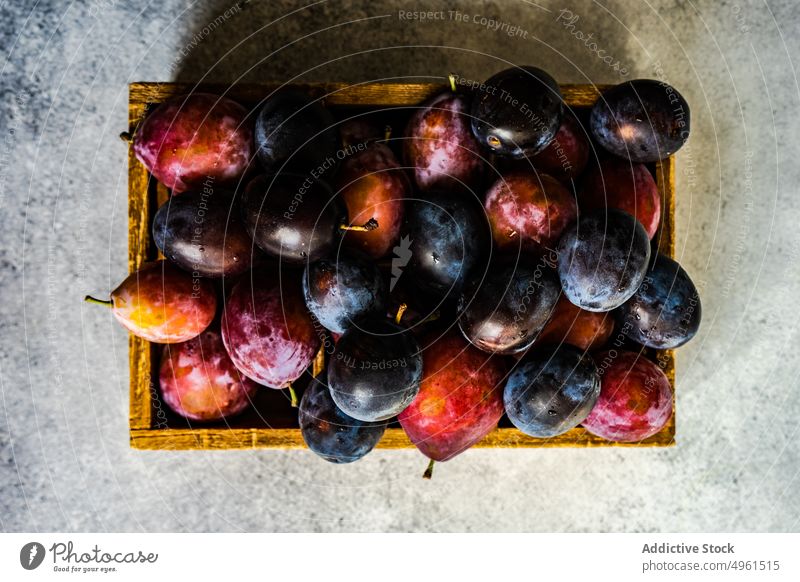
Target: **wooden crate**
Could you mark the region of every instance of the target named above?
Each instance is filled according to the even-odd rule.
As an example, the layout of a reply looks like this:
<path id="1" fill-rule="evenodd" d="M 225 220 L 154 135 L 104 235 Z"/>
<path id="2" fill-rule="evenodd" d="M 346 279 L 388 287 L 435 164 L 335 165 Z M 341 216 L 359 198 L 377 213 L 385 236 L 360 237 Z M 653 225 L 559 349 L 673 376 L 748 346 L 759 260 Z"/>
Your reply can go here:
<path id="1" fill-rule="evenodd" d="M 167 411 L 158 396 L 158 362 L 161 347 L 130 335 L 130 429 L 131 447 L 139 449 L 232 449 L 255 448 L 290 449 L 305 447 L 296 422 L 296 413 L 282 392 L 265 388 L 259 393 L 253 410 L 229 421 L 211 425 L 191 424 Z M 157 251 L 151 241 L 152 218 L 158 206 L 167 199 L 168 191 L 152 178 L 130 149 L 129 157 L 129 271 L 134 272 L 144 262 L 156 257 Z M 426 83 L 400 84 L 373 83 L 353 85 L 326 83 L 297 86 L 315 97 L 322 98 L 327 106 L 372 108 L 413 106 L 445 88 L 443 84 Z M 129 132 L 133 131 L 149 108 L 171 97 L 199 91 L 225 95 L 253 108 L 277 88 L 277 84 L 225 86 L 166 83 L 134 83 L 129 87 Z M 675 414 L 657 435 L 636 443 L 614 443 L 592 435 L 580 426 L 550 440 L 533 438 L 508 425 L 499 427 L 475 446 L 487 448 L 623 446 L 669 446 L 674 444 Z M 670 158 L 654 165 L 657 184 L 662 197 L 662 220 L 660 232 L 656 235 L 661 253 L 674 257 L 674 206 L 674 158 Z M 591 107 L 605 86 L 565 85 L 561 87 L 567 105 L 578 110 Z M 390 426 L 377 447 L 390 449 L 413 448 L 412 444 L 400 428 Z M 659 363 L 675 390 L 674 350 L 656 351 L 646 350 L 649 357 Z M 315 373 L 322 369 L 321 357 L 314 364 Z"/>

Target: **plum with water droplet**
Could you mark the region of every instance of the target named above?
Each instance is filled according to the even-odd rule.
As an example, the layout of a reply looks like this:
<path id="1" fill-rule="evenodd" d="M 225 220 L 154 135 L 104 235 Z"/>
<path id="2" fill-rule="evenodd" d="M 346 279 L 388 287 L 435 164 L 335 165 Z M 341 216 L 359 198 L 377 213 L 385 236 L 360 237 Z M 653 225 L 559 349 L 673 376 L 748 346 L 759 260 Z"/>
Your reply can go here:
<path id="1" fill-rule="evenodd" d="M 582 211 L 589 211 L 606 207 L 622 210 L 636 217 L 642 224 L 651 240 L 655 235 L 661 220 L 661 198 L 655 180 L 645 165 L 609 157 L 589 172 L 584 179 L 579 196 L 579 203 Z"/>
<path id="2" fill-rule="evenodd" d="M 162 355 L 159 378 L 159 383 L 162 396 L 169 408 L 181 416 L 196 421 L 213 421 L 231 417 L 243 411 L 249 406 L 259 385 L 242 375 L 234 365 L 225 348 L 218 328 L 208 329 L 198 336 L 186 342 L 165 346 Z"/>
<path id="3" fill-rule="evenodd" d="M 294 172 L 304 174 L 313 170 L 319 175 L 326 174 L 326 179 L 330 180 L 338 164 L 339 133 L 332 115 L 320 102 L 295 89 L 283 89 L 272 95 L 265 101 L 259 110 L 255 122 L 255 142 L 258 158 L 264 170 L 269 174 L 288 172 Z"/>
<path id="4" fill-rule="evenodd" d="M 484 279 L 476 277 L 469 282 L 459 301 L 459 328 L 467 339 L 474 345 L 484 351 L 505 354 L 521 352 L 530 347 L 548 320 L 560 294 L 560 286 L 557 275 L 545 264 L 536 266 L 514 265 L 492 267 Z"/>
<path id="5" fill-rule="evenodd" d="M 262 385 L 277 389 L 284 388 L 302 376 L 313 360 L 321 344 L 320 336 L 303 301 L 299 281 L 295 281 L 290 272 L 279 275 L 267 271 L 253 272 L 252 277 L 244 277 L 235 285 L 225 303 L 221 327 L 224 344 L 234 364 L 243 374 Z"/>
<path id="6" fill-rule="evenodd" d="M 562 233 L 577 218 L 577 206 L 574 195 L 553 177 L 530 170 L 514 170 L 503 175 L 490 187 L 485 196 L 484 206 L 490 225 L 495 244 L 500 251 L 522 251 L 541 252 L 546 247 L 554 247 Z"/>
<path id="7" fill-rule="evenodd" d="M 327 387 L 315 378 L 306 389 L 300 403 L 298 419 L 302 436 L 308 448 L 327 461 L 338 464 L 350 463 L 360 459 L 373 450 L 385 432 L 386 424 L 382 422 L 373 423 L 361 421 L 348 416 L 337 407 Z"/>
<path id="8" fill-rule="evenodd" d="M 403 268 L 403 277 L 409 278 L 416 287 L 425 293 L 438 298 L 457 297 L 468 277 L 482 274 L 487 265 L 491 236 L 489 225 L 479 202 L 472 196 L 454 192 L 429 193 L 424 200 L 416 199 L 408 203 L 402 236 L 408 241 L 408 262 Z"/>
<path id="9" fill-rule="evenodd" d="M 110 301 L 100 301 L 87 296 L 87 301 L 109 305 L 116 319 L 133 334 L 151 342 L 169 344 L 187 341 L 198 335 L 206 329 L 213 319 L 216 311 L 217 297 L 211 282 L 205 279 L 197 278 L 163 260 L 143 264 L 138 271 L 131 274 L 111 293 Z"/>
<path id="10" fill-rule="evenodd" d="M 338 407 L 349 416 L 364 421 L 383 421 L 397 415 L 407 407 L 417 394 L 422 374 L 422 357 L 416 340 L 409 330 L 382 317 L 372 317 L 360 321 L 346 331 L 339 339 L 328 365 L 328 382 L 332 397 Z"/>
<path id="11" fill-rule="evenodd" d="M 564 294 L 575 305 L 585 310 L 597 312 L 610 311 L 620 306 L 634 294 L 644 279 L 651 251 L 649 238 L 641 223 L 629 214 L 615 209 L 604 209 L 583 215 L 576 223 L 564 232 L 558 246 L 558 270 Z"/>
<path id="12" fill-rule="evenodd" d="M 657 349 L 671 349 L 679 347 L 691 340 L 698 331 L 701 319 L 701 303 L 697 289 L 688 274 L 677 262 L 659 253 L 654 259 L 635 295 L 615 311 L 621 331 L 629 338 L 645 346 Z"/>
<path id="13" fill-rule="evenodd" d="M 204 184 L 212 183 L 216 186 L 233 185 L 248 171 L 254 152 L 253 124 L 246 109 L 229 98 L 203 93 L 193 93 L 189 95 L 172 98 L 159 105 L 139 124 L 132 138 L 134 153 L 151 174 L 175 193 L 202 188 Z"/>
<path id="14" fill-rule="evenodd" d="M 242 197 L 241 208 L 245 228 L 257 246 L 266 253 L 287 263 L 296 264 L 319 260 L 335 251 L 340 241 L 340 229 L 347 221 L 346 211 L 325 183 L 303 175 L 285 174 L 258 176 L 248 184 Z"/>
<path id="15" fill-rule="evenodd" d="M 679 150 L 688 138 L 690 130 L 690 112 L 688 104 L 681 94 L 668 84 L 652 79 L 640 79 L 622 83 L 604 92 L 592 108 L 590 119 L 590 127 L 595 140 L 606 150 L 617 156 L 641 163 L 654 162 L 665 159 Z"/>
<path id="16" fill-rule="evenodd" d="M 435 96 L 419 106 L 414 112 L 407 125 L 403 142 L 404 161 L 411 169 L 417 187 L 424 192 L 446 189 L 469 189 L 478 186 L 484 167 L 481 150 L 472 133 L 469 115 L 469 101 L 467 96 L 447 91 Z"/>
<path id="17" fill-rule="evenodd" d="M 185 270 L 206 277 L 217 277 L 237 275 L 247 270 L 251 263 L 253 244 L 241 221 L 239 209 L 228 192 L 213 190 L 204 190 L 199 192 L 188 192 L 170 198 L 158 209 L 153 222 L 153 239 L 157 247 L 169 260 Z"/>
<path id="18" fill-rule="evenodd" d="M 441 336 L 437 334 L 429 337 L 423 355 L 424 373 L 418 394 L 411 404 L 398 417 L 400 424 L 412 442 L 426 456 L 435 461 L 447 461 L 474 445 L 495 429 L 504 412 L 502 395 L 504 378 L 507 370 L 505 363 L 501 357 L 483 352 L 470 344 L 456 331 L 451 331 Z"/>
<path id="19" fill-rule="evenodd" d="M 536 155 L 545 149 L 555 137 L 561 125 L 563 116 L 563 100 L 558 84 L 549 74 L 535 67 L 524 66 L 506 69 L 489 78 L 473 98 L 471 112 L 473 133 L 480 144 L 498 155 L 517 159 Z"/>
<path id="20" fill-rule="evenodd" d="M 377 266 L 372 262 L 356 255 L 343 253 L 307 265 L 303 278 L 303 291 L 306 304 L 311 312 L 325 328 L 335 333 L 343 333 L 359 319 L 368 315 L 383 315 L 386 309 L 387 285 Z"/>
<path id="21" fill-rule="evenodd" d="M 582 424 L 590 433 L 608 440 L 622 442 L 635 442 L 643 440 L 659 432 L 671 419 L 673 408 L 673 397 L 669 381 L 664 373 L 657 365 L 640 354 L 626 351 L 610 350 L 596 354 L 594 358 L 601 376 L 601 388 L 600 395 L 592 411 Z"/>
<path id="22" fill-rule="evenodd" d="M 504 406 L 509 419 L 519 430 L 531 436 L 542 438 L 550 438 L 564 433 L 582 423 L 592 410 L 600 393 L 600 377 L 591 356 L 574 347 L 564 344 L 552 350 L 539 350 L 529 354 L 515 366 L 504 388 Z"/>

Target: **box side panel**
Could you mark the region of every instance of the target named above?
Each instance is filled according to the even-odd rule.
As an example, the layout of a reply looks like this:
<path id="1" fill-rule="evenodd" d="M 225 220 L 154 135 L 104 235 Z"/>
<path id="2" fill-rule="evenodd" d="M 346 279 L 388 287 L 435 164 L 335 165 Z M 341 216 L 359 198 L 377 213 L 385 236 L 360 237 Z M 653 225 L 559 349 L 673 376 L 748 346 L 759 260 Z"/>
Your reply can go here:
<path id="1" fill-rule="evenodd" d="M 675 205 L 676 201 L 675 182 L 675 158 L 672 156 L 656 164 L 656 180 L 662 202 L 662 219 L 657 238 L 659 252 L 671 258 L 675 257 Z M 675 350 L 660 350 L 655 352 L 655 359 L 669 380 L 673 394 L 673 414 L 668 423 L 655 437 L 662 438 L 673 444 L 676 432 L 676 419 L 677 411 L 675 407 L 676 378 L 675 373 Z"/>
<path id="2" fill-rule="evenodd" d="M 229 429 L 221 428 L 207 429 L 191 429 L 135 430 L 131 432 L 131 444 L 133 448 L 144 450 L 212 450 L 260 448 L 269 449 L 305 449 L 306 446 L 298 429 Z M 552 439 L 538 439 L 528 436 L 513 428 L 499 428 L 475 445 L 476 448 L 543 448 L 566 447 L 597 447 L 618 446 L 627 447 L 650 446 L 670 446 L 674 444 L 673 436 L 665 431 L 638 443 L 613 443 L 592 435 L 580 427 Z M 377 446 L 380 449 L 407 449 L 414 447 L 401 428 L 389 428 Z"/>
<path id="3" fill-rule="evenodd" d="M 329 83 L 299 84 L 291 86 L 299 89 L 316 98 L 323 98 L 326 105 L 337 106 L 371 107 L 376 106 L 391 107 L 415 105 L 449 87 L 445 81 L 441 83 L 369 83 L 359 84 Z M 147 83 L 143 82 L 130 84 L 130 102 L 142 105 L 147 104 L 158 104 L 170 98 L 200 91 L 223 95 L 248 104 L 260 103 L 275 91 L 288 85 L 273 83 L 258 85 L 241 84 L 232 86 L 209 84 L 198 85 L 190 83 Z M 589 107 L 596 101 L 602 91 L 610 86 L 604 85 L 562 85 L 561 90 L 566 104 L 571 107 Z"/>
<path id="4" fill-rule="evenodd" d="M 131 146 L 128 155 L 128 219 L 129 225 L 128 234 L 128 270 L 133 273 L 146 261 L 149 253 L 149 233 L 150 197 L 148 191 L 149 176 L 146 170 L 136 157 Z M 150 428 L 151 424 L 150 390 L 154 384 L 151 377 L 151 346 L 148 342 L 131 334 L 129 342 L 130 400 L 130 425 L 132 429 Z M 131 99 L 129 106 L 129 133 L 132 134 L 133 129 L 145 113 L 145 104 Z"/>

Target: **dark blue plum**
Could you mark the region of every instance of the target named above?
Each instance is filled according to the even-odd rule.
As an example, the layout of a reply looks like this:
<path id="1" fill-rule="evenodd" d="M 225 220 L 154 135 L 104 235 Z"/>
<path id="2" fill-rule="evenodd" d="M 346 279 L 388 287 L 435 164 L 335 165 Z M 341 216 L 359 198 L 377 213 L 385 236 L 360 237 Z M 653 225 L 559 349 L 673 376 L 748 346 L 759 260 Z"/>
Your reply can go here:
<path id="1" fill-rule="evenodd" d="M 422 358 L 417 341 L 409 330 L 386 319 L 376 317 L 359 321 L 342 335 L 337 342 L 328 366 L 328 383 L 333 400 L 342 411 L 356 419 L 364 421 L 382 421 L 397 415 L 408 406 L 418 393 L 422 374 Z"/>
<path id="2" fill-rule="evenodd" d="M 636 292 L 644 278 L 651 252 L 649 238 L 641 223 L 628 213 L 614 209 L 602 209 L 580 216 L 578 221 L 564 232 L 558 246 L 558 270 L 564 295 L 575 305 L 588 311 L 601 312 L 610 311 L 622 305 Z"/>
<path id="3" fill-rule="evenodd" d="M 603 93 L 592 109 L 590 119 L 591 131 L 596 141 L 606 150 L 617 156 L 641 163 L 653 162 L 665 159 L 679 150 L 688 138 L 690 130 L 690 111 L 687 103 L 681 94 L 669 85 L 655 80 L 642 79 L 629 81 L 618 85 Z"/>
<path id="4" fill-rule="evenodd" d="M 490 269 L 485 278 L 475 277 L 467 285 L 459 300 L 459 327 L 466 338 L 474 345 L 484 351 L 505 354 L 517 353 L 529 348 L 549 319 L 560 295 L 558 276 L 544 263 L 539 264 L 495 266 Z"/>
<path id="5" fill-rule="evenodd" d="M 315 379 L 307 388 L 300 403 L 298 419 L 302 436 L 309 449 L 327 461 L 334 463 L 341 464 L 357 461 L 373 450 L 385 432 L 386 424 L 363 422 L 350 417 L 337 408 L 327 387 Z"/>
<path id="6" fill-rule="evenodd" d="M 341 226 L 347 223 L 347 210 L 335 199 L 331 200 L 333 195 L 329 187 L 323 181 L 314 181 L 303 175 L 284 173 L 273 176 L 257 176 L 248 183 L 241 198 L 241 212 L 245 228 L 257 246 L 268 254 L 287 263 L 300 264 L 330 255 L 339 245 L 341 237 Z"/>
<path id="7" fill-rule="evenodd" d="M 519 363 L 509 377 L 504 390 L 504 402 L 506 413 L 513 424 L 521 431 L 531 436 L 545 438 L 557 436 L 577 426 L 589 415 L 600 394 L 601 382 L 596 365 L 587 353 L 563 343 L 553 351 L 539 351 L 529 355 Z"/>
<path id="8" fill-rule="evenodd" d="M 317 101 L 298 91 L 291 89 L 285 89 L 269 97 L 261 107 L 256 117 L 254 137 L 259 161 L 267 173 L 276 173 L 286 171 L 292 171 L 304 174 L 312 170 L 317 170 L 318 177 L 324 174 L 328 180 L 335 169 L 339 147 L 339 132 L 332 114 Z"/>
<path id="9" fill-rule="evenodd" d="M 701 322 L 701 302 L 696 288 L 686 271 L 674 260 L 659 254 L 654 258 L 643 282 L 634 296 L 616 311 L 617 319 L 623 333 L 631 339 L 645 346 L 657 349 L 672 349 L 685 344 L 695 336 Z"/>
<path id="10" fill-rule="evenodd" d="M 352 325 L 354 320 L 370 314 L 384 314 L 386 307 L 387 285 L 376 264 L 357 256 L 348 254 L 340 254 L 334 258 L 324 259 L 307 265 L 303 279 L 303 289 L 306 305 L 323 326 L 332 332 L 340 334 Z"/>
<path id="11" fill-rule="evenodd" d="M 158 210 L 153 221 L 153 240 L 160 251 L 172 262 L 187 271 L 206 277 L 218 277 L 236 275 L 249 269 L 254 251 L 252 242 L 241 220 L 233 197 L 227 192 L 205 192 L 189 191 L 169 198 Z"/>
<path id="12" fill-rule="evenodd" d="M 514 67 L 500 72 L 487 80 L 474 96 L 471 110 L 472 120 L 472 130 L 479 143 L 499 155 L 517 159 L 541 153 L 555 137 L 561 125 L 563 114 L 563 101 L 558 84 L 549 74 L 535 67 Z"/>
<path id="13" fill-rule="evenodd" d="M 463 192 L 439 192 L 428 194 L 424 200 L 414 200 L 407 207 L 402 241 L 408 240 L 410 256 L 403 277 L 411 278 L 413 285 L 424 292 L 441 299 L 451 296 L 455 299 L 462 289 L 468 275 L 483 276 L 491 243 L 491 231 L 482 206 L 471 194 Z"/>

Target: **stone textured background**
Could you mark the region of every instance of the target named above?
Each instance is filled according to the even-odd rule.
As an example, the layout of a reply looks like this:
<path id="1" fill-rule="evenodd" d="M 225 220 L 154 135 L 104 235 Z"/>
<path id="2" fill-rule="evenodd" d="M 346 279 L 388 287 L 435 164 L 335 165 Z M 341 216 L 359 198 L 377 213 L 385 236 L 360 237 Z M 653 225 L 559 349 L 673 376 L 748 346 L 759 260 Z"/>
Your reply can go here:
<path id="1" fill-rule="evenodd" d="M 6 2 L 0 9 L 0 209 L 0 530 L 201 531 L 724 531 L 729 530 L 798 531 L 800 522 L 800 472 L 797 327 L 800 242 L 799 90 L 792 56 L 800 55 L 800 5 L 792 0 L 597 2 L 462 1 L 453 3 L 384 1 L 298 3 L 170 0 L 149 3 L 114 0 Z M 416 452 L 376 452 L 349 468 L 329 465 L 307 452 L 139 452 L 128 448 L 127 335 L 105 311 L 81 303 L 83 295 L 112 289 L 126 274 L 126 147 L 116 136 L 126 125 L 127 83 L 142 80 L 374 80 L 415 76 L 441 79 L 452 71 L 480 80 L 511 63 L 534 64 L 549 70 L 559 81 L 609 83 L 662 73 L 692 104 L 693 136 L 678 156 L 678 254 L 701 290 L 705 319 L 698 337 L 678 353 L 678 445 L 668 450 L 474 450 L 438 467 L 432 483 L 419 478 L 426 461 Z M 522 27 L 529 38 L 512 38 L 473 23 L 402 21 L 397 12 L 424 7 L 481 15 Z M 624 78 L 558 21 L 561 9 L 580 17 L 574 25 L 629 71 Z M 234 13 L 211 30 L 208 25 L 227 9 Z"/>

